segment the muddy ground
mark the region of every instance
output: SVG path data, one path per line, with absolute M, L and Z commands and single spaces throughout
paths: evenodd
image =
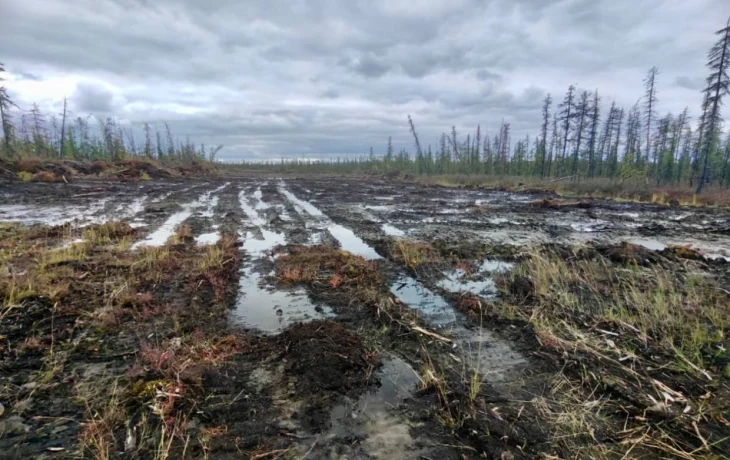
M 419 459 L 504 458 L 722 458 L 729 454 L 728 392 L 730 338 L 721 325 L 711 365 L 700 368 L 701 386 L 679 374 L 637 359 L 631 367 L 638 385 L 622 391 L 604 381 L 591 388 L 597 374 L 611 370 L 598 352 L 551 344 L 524 312 L 537 307 L 535 279 L 514 274 L 530 256 L 550 249 L 565 260 L 598 260 L 607 265 L 660 266 L 670 273 L 700 272 L 716 282 L 713 300 L 725 306 L 730 255 L 730 212 L 724 209 L 676 207 L 598 200 L 573 200 L 547 195 L 395 184 L 381 180 L 259 176 L 189 181 L 34 183 L 0 183 L 0 221 L 3 243 L 1 336 L 0 455 L 6 458 L 370 458 Z M 133 300 L 112 309 L 117 316 L 108 320 L 110 280 L 117 276 Z M 642 400 L 643 368 L 649 381 L 661 381 L 664 401 Z M 49 290 L 17 295 L 30 277 L 41 275 Z M 613 344 L 624 331 L 591 323 L 587 334 L 599 330 Z M 125 222 L 123 234 L 99 239 L 109 222 Z M 655 420 L 653 401 L 667 406 L 684 404 L 677 413 L 663 407 Z M 553 395 L 573 393 L 579 402 L 573 406 Z M 51 288 L 77 284 L 79 289 L 59 294 Z M 155 260 L 163 250 L 168 261 L 139 265 L 140 260 Z M 44 263 L 55 250 L 66 255 L 53 264 Z M 89 394 L 88 386 L 103 387 L 102 394 Z M 70 249 L 85 247 L 83 261 Z

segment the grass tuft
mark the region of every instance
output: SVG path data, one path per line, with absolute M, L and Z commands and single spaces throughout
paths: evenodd
M 397 261 L 401 262 L 407 267 L 414 270 L 427 263 L 435 261 L 437 256 L 436 249 L 430 243 L 419 241 L 412 241 L 405 239 L 398 239 L 391 249 L 391 257 Z

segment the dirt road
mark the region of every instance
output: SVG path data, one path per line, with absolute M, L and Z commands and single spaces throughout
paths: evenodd
M 120 220 L 135 230 L 128 254 L 168 246 L 184 227 L 191 251 L 220 246 L 223 235 L 234 235 L 241 258 L 230 281 L 225 314 L 211 323 L 219 335 L 242 336 L 246 346 L 197 382 L 209 397 L 199 404 L 175 443 L 188 437 L 191 455 L 225 459 L 243 453 L 251 458 L 456 458 L 534 458 L 537 454 L 562 455 L 549 420 L 536 422 L 523 401 L 534 401 L 560 366 L 543 355 L 530 325 L 503 318 L 489 322 L 469 309 L 500 300 L 505 278 L 521 259 L 544 245 L 604 247 L 627 241 L 654 253 L 673 245 L 692 245 L 717 274 L 727 271 L 723 264 L 730 259 L 730 214 L 724 210 L 659 206 L 591 200 L 568 200 L 546 195 L 429 187 L 350 179 L 259 177 L 193 182 L 38 184 L 13 183 L 0 185 L 0 222 L 19 222 L 23 227 L 64 226 L 71 229 L 45 241 L 49 250 L 85 243 L 84 227 Z M 33 375 L 18 376 L 15 363 L 20 357 L 5 349 L 2 379 L 6 386 L 1 428 L 9 435 L 0 445 L 18 455 L 63 456 L 74 450 L 89 415 L 75 412 L 78 404 L 55 402 L 53 411 L 35 403 L 18 409 L 17 399 L 24 400 Z M 103 371 L 114 377 L 128 375 L 132 361 L 116 362 L 99 371 L 97 359 L 90 355 L 66 363 L 77 375 Z M 61 431 L 49 431 L 42 417 L 66 418 Z M 200 434 L 224 426 L 213 442 L 203 442 Z M 119 432 L 128 434 L 141 415 L 137 412 Z M 125 452 L 124 435 L 111 442 L 114 451 Z M 137 443 L 123 455 L 152 451 Z M 84 328 L 78 327 L 66 340 L 73 342 Z M 169 343 L 175 335 L 167 331 L 159 343 Z

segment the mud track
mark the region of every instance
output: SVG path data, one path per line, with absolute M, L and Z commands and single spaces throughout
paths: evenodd
M 452 189 L 344 179 L 252 177 L 203 181 L 102 184 L 98 182 L 63 184 L 0 184 L 0 222 L 19 222 L 28 233 L 41 232 L 47 249 L 85 243 L 88 227 L 118 220 L 133 229 L 133 240 L 123 249 L 131 265 L 141 250 L 179 247 L 179 260 L 193 260 L 213 246 L 226 250 L 225 237 L 236 238 L 236 256 L 218 287 L 214 279 L 191 295 L 191 284 L 177 283 L 186 273 L 185 264 L 146 286 L 162 304 L 197 305 L 183 336 L 176 323 L 148 329 L 159 343 L 169 344 L 201 333 L 226 358 L 190 369 L 176 380 L 197 389 L 184 426 L 173 436 L 174 455 L 217 458 L 377 458 L 425 459 L 573 457 L 555 441 L 555 427 L 525 403 L 543 393 L 562 363 L 544 351 L 529 323 L 473 311 L 501 299 L 506 276 L 522 258 L 545 245 L 613 248 L 625 241 L 640 247 L 641 263 L 656 263 L 671 245 L 695 247 L 703 267 L 719 279 L 728 279 L 726 262 L 730 259 L 730 213 L 720 209 L 682 208 L 593 200 L 562 200 L 547 195 Z M 77 456 L 90 411 L 74 400 L 76 381 L 108 383 L 115 379 L 152 383 L 166 379 L 123 353 L 137 347 L 141 326 L 120 320 L 111 330 L 87 332 L 75 311 L 59 317 L 48 302 L 35 303 L 11 323 L 3 322 L 2 401 L 0 455 L 63 458 Z M 10 352 L 31 336 L 76 343 L 96 334 L 115 345 L 72 355 L 47 390 L 34 392 L 45 362 L 42 351 Z M 131 426 L 140 426 L 141 413 L 134 412 L 110 443 L 112 458 L 155 457 L 154 450 L 137 442 L 131 450 L 124 445 Z M 611 434 L 599 431 L 593 438 L 610 444 Z M 20 268 L 11 266 L 0 275 L 10 280 Z M 51 314 L 53 327 L 41 326 Z M 605 248 L 606 257 L 623 257 Z

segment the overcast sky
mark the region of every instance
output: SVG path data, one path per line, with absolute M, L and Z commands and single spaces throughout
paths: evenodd
M 271 0 L 0 0 L 0 58 L 9 72 L 8 91 L 26 109 L 33 102 L 58 113 L 61 99 L 67 94 L 74 115 L 114 116 L 123 123 L 169 123 L 175 133 L 203 143 L 225 145 L 220 156 L 226 158 L 367 154 L 370 145 L 380 154 L 391 134 L 396 147 L 412 148 L 406 115 L 411 113 L 423 144 L 437 144 L 440 133 L 454 125 L 465 135 L 479 124 L 490 134 L 495 134 L 502 119 L 511 123 L 515 137 L 539 131 L 541 102 L 547 92 L 560 100 L 570 83 L 587 90 L 598 89 L 606 107 L 614 100 L 628 108 L 642 95 L 642 80 L 648 68 L 656 64 L 661 73 L 658 80 L 659 111 L 677 113 L 687 105 L 694 116 L 698 115 L 706 54 L 730 14 L 729 0 Z

